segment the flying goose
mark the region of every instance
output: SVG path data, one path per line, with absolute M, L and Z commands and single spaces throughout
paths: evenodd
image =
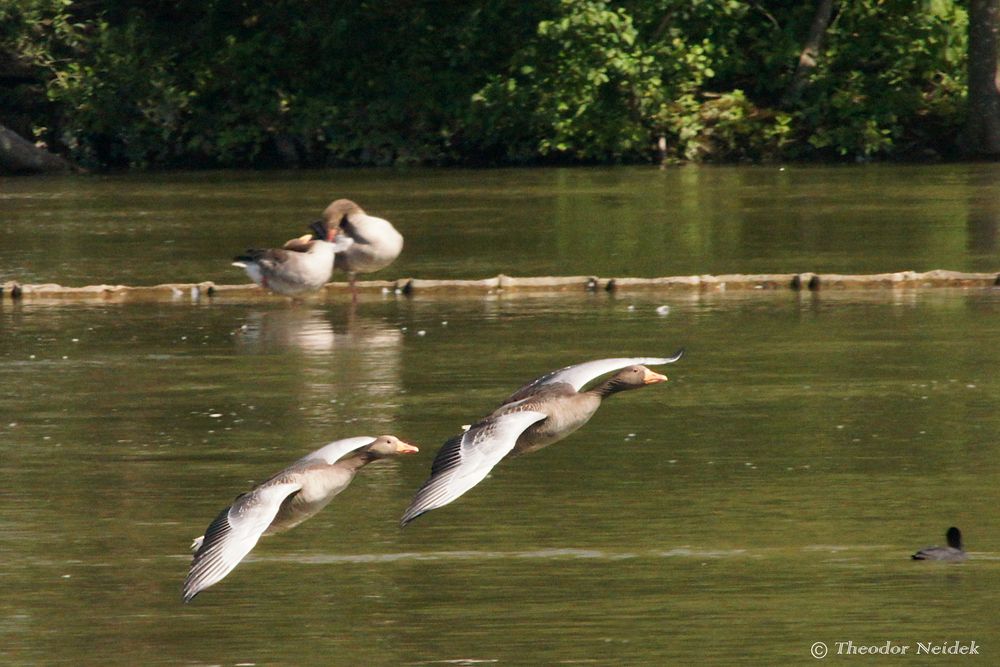
M 391 435 L 376 437 L 356 437 L 335 441 L 307 455 L 240 496 L 217 516 L 203 535 L 194 540 L 192 547 L 195 551 L 190 569 L 183 587 L 183 601 L 189 602 L 204 589 L 217 583 L 233 570 L 254 547 L 261 536 L 289 530 L 316 514 L 349 485 L 359 469 L 376 460 L 394 455 L 416 453 L 418 448 Z
M 466 432 L 447 441 L 436 455 L 429 478 L 417 492 L 400 521 L 403 526 L 425 513 L 450 503 L 481 481 L 502 459 L 535 451 L 566 437 L 584 425 L 595 413 L 604 399 L 616 393 L 666 381 L 666 376 L 654 372 L 645 366 L 673 363 L 682 357 L 683 349 L 670 358 L 616 358 L 591 361 L 547 373 L 524 385 L 502 403 L 493 413 L 470 426 Z M 611 371 L 618 371 L 604 381 L 585 391 L 580 390 L 589 382 Z

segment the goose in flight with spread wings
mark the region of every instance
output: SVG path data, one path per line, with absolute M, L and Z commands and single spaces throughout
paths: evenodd
M 550 372 L 526 384 L 505 400 L 493 413 L 474 424 L 463 434 L 448 440 L 436 455 L 429 478 L 417 492 L 401 520 L 403 527 L 424 513 L 451 503 L 485 478 L 502 459 L 536 451 L 566 437 L 587 423 L 607 397 L 616 393 L 666 381 L 666 376 L 652 371 L 646 366 L 673 363 L 682 357 L 683 349 L 671 357 L 661 358 L 644 357 L 603 359 L 587 362 Z M 613 375 L 588 390 L 580 391 L 589 382 L 615 370 Z
M 217 583 L 233 570 L 254 547 L 261 536 L 289 530 L 316 514 L 349 485 L 359 469 L 376 460 L 402 454 L 416 453 L 418 448 L 390 435 L 376 437 L 357 437 L 335 441 L 307 455 L 239 497 L 211 523 L 203 536 L 196 538 L 192 546 L 195 551 L 189 573 L 183 585 L 184 602 L 189 602 L 204 589 Z

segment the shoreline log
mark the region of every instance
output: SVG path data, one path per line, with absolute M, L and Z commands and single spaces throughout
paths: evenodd
M 805 273 L 668 276 L 655 278 L 578 276 L 553 276 L 515 277 L 503 275 L 480 279 L 429 279 L 407 278 L 358 282 L 357 287 L 361 295 L 398 295 L 445 299 L 452 296 L 512 294 L 561 295 L 603 291 L 616 294 L 641 293 L 696 293 L 800 291 L 832 291 L 946 288 L 975 289 L 992 289 L 1000 286 L 1000 272 L 974 273 L 938 269 L 925 272 L 906 271 L 875 274 L 837 274 Z M 9 281 L 0 286 L 0 298 L 23 301 L 106 301 L 111 302 L 224 300 L 228 299 L 283 300 L 287 298 L 271 294 L 252 283 L 220 285 L 210 281 L 137 286 L 100 284 L 74 287 L 51 283 L 32 284 Z M 348 282 L 334 282 L 327 285 L 309 299 L 346 295 L 350 293 Z

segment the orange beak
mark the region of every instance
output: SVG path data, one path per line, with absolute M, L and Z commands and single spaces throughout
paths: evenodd
M 669 379 L 664 375 L 660 374 L 647 369 L 643 379 L 643 382 L 645 385 L 654 384 L 667 381 Z
M 397 453 L 402 454 L 411 454 L 419 452 L 418 447 L 401 441 L 397 447 Z

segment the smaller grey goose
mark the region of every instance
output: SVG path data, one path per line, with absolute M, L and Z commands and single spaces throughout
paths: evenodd
M 334 234 L 316 225 L 313 234 L 288 241 L 282 248 L 258 249 L 249 249 L 242 254 L 234 258 L 233 265 L 244 269 L 252 281 L 264 288 L 281 295 L 297 297 L 320 289 L 330 280 L 337 248 L 333 242 Z
M 204 535 L 195 539 L 192 547 L 195 551 L 190 569 L 183 587 L 183 600 L 188 603 L 203 590 L 217 583 L 230 573 L 255 546 L 260 537 L 289 530 L 316 514 L 349 485 L 358 471 L 367 464 L 386 457 L 417 452 L 418 448 L 391 435 L 376 437 L 362 436 L 335 441 L 307 455 L 235 499 L 231 505 L 223 510 L 209 526 Z

